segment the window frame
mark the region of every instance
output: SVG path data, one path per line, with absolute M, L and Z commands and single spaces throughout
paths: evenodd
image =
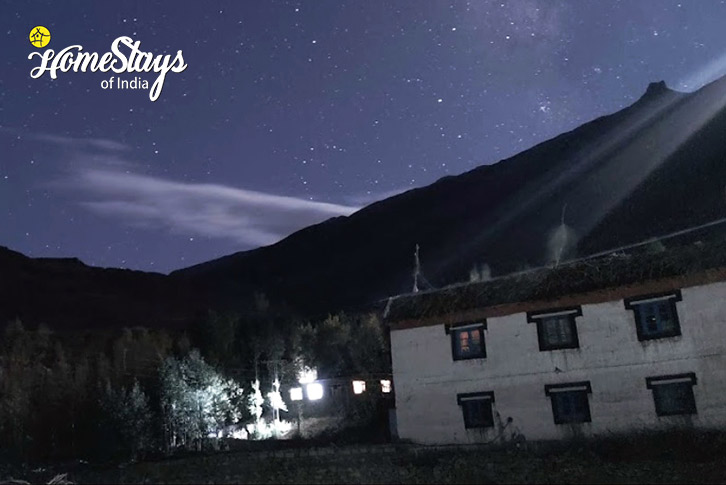
M 673 416 L 684 416 L 697 414 L 697 406 L 695 400 L 695 395 L 693 391 L 693 386 L 697 385 L 697 378 L 694 372 L 648 377 L 646 379 L 646 388 L 650 390 L 652 395 L 656 413 L 658 417 Z M 689 402 L 689 406 L 686 412 L 669 412 L 662 409 L 662 404 L 659 403 L 655 389 L 661 386 L 665 387 L 676 384 L 674 385 L 684 384 L 688 384 L 690 392 Z
M 576 318 L 582 316 L 582 309 L 580 305 L 576 307 L 570 307 L 556 308 L 532 312 L 527 312 L 527 323 L 536 323 L 537 327 L 538 341 L 540 351 L 546 351 L 570 349 L 575 349 L 580 347 L 578 331 L 577 330 Z M 564 345 L 558 344 L 551 344 L 547 341 L 544 321 L 548 318 L 565 315 L 569 316 L 570 331 L 572 338 L 572 342 Z
M 487 330 L 487 321 L 485 319 L 468 322 L 464 322 L 455 324 L 445 324 L 445 334 L 450 336 L 451 343 L 452 359 L 455 361 L 478 359 L 484 359 L 487 357 L 486 348 L 486 340 L 484 331 Z M 468 330 L 470 329 L 476 329 L 480 332 L 481 352 L 477 354 L 462 357 L 460 349 L 458 346 L 458 334 L 463 330 Z
M 676 290 L 667 292 L 657 293 L 628 298 L 624 300 L 625 309 L 633 311 L 633 318 L 635 323 L 637 336 L 639 341 L 655 340 L 660 339 L 677 337 L 682 335 L 680 320 L 676 303 L 682 301 L 681 290 Z M 658 301 L 667 301 L 674 321 L 674 327 L 671 331 L 654 334 L 648 334 L 644 333 L 643 328 L 642 317 L 639 306 L 648 303 L 660 302 Z
M 494 421 L 492 405 L 495 401 L 493 390 L 481 392 L 461 393 L 457 394 L 457 403 L 461 408 L 465 429 L 485 429 L 494 427 Z M 488 422 L 483 426 L 474 425 L 468 420 L 468 415 L 465 409 L 466 403 L 475 401 L 484 402 L 488 404 L 486 416 Z
M 556 425 L 567 424 L 579 424 L 592 422 L 592 416 L 589 401 L 589 396 L 592 392 L 590 381 L 575 382 L 555 384 L 549 384 L 544 386 L 545 394 L 550 400 L 552 410 L 553 420 Z M 559 410 L 552 395 L 559 394 L 569 393 L 572 392 L 579 392 L 585 394 L 585 401 L 587 405 L 586 410 L 585 419 L 581 421 L 572 421 L 563 419 L 559 414 Z

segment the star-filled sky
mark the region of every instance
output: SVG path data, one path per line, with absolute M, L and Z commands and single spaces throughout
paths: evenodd
M 371 202 L 485 164 L 494 163 L 599 116 L 614 112 L 634 102 L 652 81 L 665 80 L 671 88 L 689 92 L 726 73 L 726 2 L 701 0 L 553 1 L 334 0 L 229 2 L 56 2 L 1 0 L 0 11 L 0 244 L 32 256 L 77 257 L 89 264 L 166 272 L 241 250 L 269 244 L 305 226 L 338 215 L 346 215 Z M 54 81 L 47 72 L 35 80 L 29 75 L 40 59 L 28 54 L 80 44 L 85 52 L 107 53 L 120 35 L 140 42 L 139 51 L 174 55 L 181 49 L 187 69 L 167 74 L 159 100 L 150 101 L 148 89 L 103 89 L 101 84 L 112 76 L 153 83 L 159 73 L 60 72 Z M 48 27 L 52 41 L 42 50 L 30 44 L 29 33 L 37 25 Z

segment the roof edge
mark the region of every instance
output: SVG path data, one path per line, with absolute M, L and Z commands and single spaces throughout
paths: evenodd
M 508 303 L 416 319 L 413 318 L 390 322 L 391 331 L 446 324 L 454 324 L 459 322 L 505 316 L 539 310 L 609 302 L 646 294 L 673 291 L 678 289 L 722 282 L 726 281 L 726 266 L 713 268 L 698 272 L 617 287 L 606 288 L 583 293 L 568 295 L 553 299 L 524 301 L 512 303 Z

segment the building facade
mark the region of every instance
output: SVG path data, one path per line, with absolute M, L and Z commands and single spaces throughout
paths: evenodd
M 393 378 L 396 384 L 396 410 L 399 437 L 421 443 L 480 443 L 514 440 L 550 440 L 581 436 L 595 436 L 679 427 L 714 429 L 726 428 L 726 271 L 711 270 L 542 299 L 525 299 L 497 304 L 497 297 L 489 297 L 487 306 L 471 306 L 461 311 L 456 303 L 462 300 L 452 297 L 446 311 L 420 312 L 393 311 L 390 323 Z M 429 304 L 431 295 L 406 296 L 408 308 Z M 482 294 L 500 291 L 503 283 L 480 285 Z

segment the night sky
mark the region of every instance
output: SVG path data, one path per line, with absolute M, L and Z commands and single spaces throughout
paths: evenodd
M 724 1 L 484 1 L 478 2 L 346 0 L 199 2 L 3 2 L 0 8 L 2 68 L 0 72 L 0 244 L 32 256 L 77 257 L 89 264 L 166 272 L 234 252 L 271 243 L 307 225 L 351 212 L 373 201 L 508 157 L 596 117 L 627 107 L 644 92 L 649 82 L 665 80 L 671 88 L 689 92 L 726 73 L 726 5 Z M 151 102 L 148 90 L 101 89 L 101 83 L 112 76 L 153 82 L 157 73 L 69 72 L 32 79 L 29 71 L 41 62 L 28 54 L 78 44 L 86 51 L 104 54 L 119 35 L 141 42 L 139 50 L 173 55 L 180 49 L 188 67 L 182 73 L 168 72 L 159 100 Z M 38 24 L 50 29 L 51 43 L 42 50 L 30 45 L 29 33 Z

